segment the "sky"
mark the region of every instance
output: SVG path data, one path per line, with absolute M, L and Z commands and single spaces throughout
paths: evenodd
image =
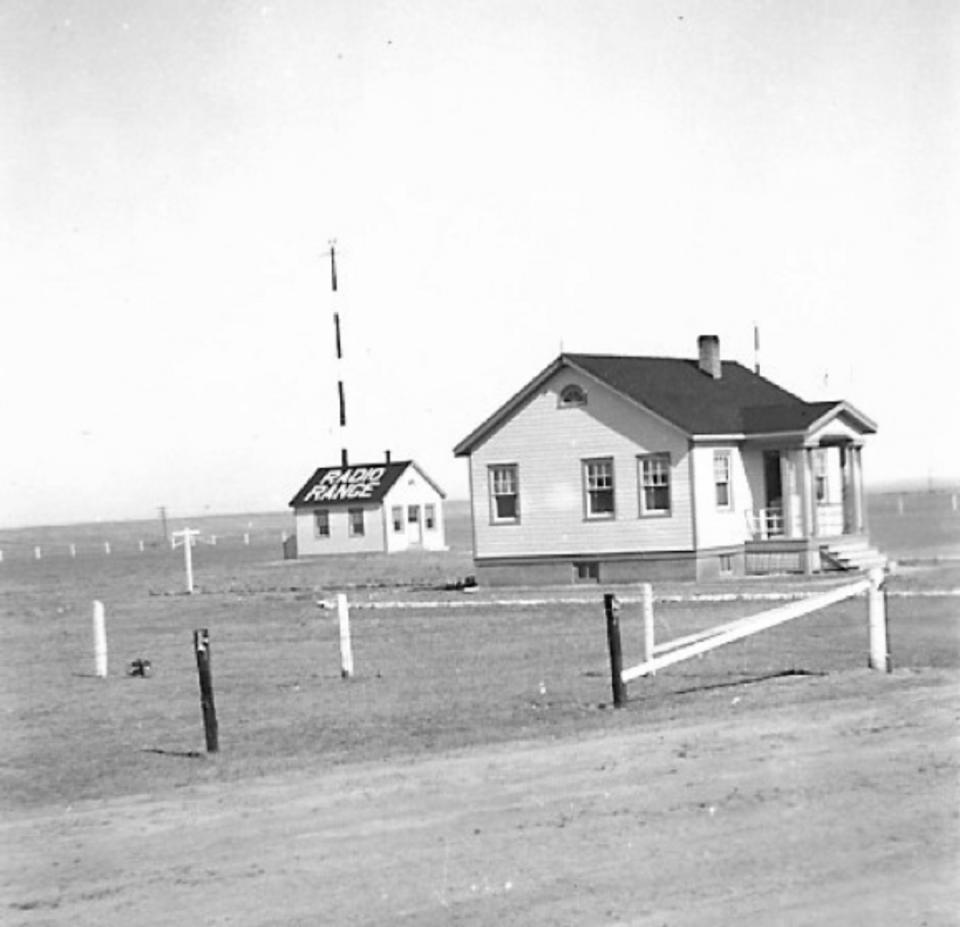
M 694 357 L 701 332 L 720 336 L 722 357 L 753 365 L 753 325 L 758 325 L 762 373 L 808 400 L 846 399 L 879 423 L 863 457 L 867 483 L 960 479 L 957 422 L 960 276 L 960 8 L 947 0 L 488 0 L 274 0 L 267 2 L 180 0 L 6 0 L 0 7 L 0 370 L 0 526 L 154 517 L 162 504 L 172 515 L 281 510 L 317 466 L 335 463 L 345 442 L 354 462 L 414 458 L 454 498 L 467 498 L 466 463 L 451 448 L 561 351 Z M 344 378 L 350 433 L 338 433 L 337 376 Z M 344 361 L 335 363 L 332 312 L 341 315 Z M 331 294 L 329 241 L 336 240 L 340 289 Z

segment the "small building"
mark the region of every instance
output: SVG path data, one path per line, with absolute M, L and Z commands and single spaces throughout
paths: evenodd
M 458 444 L 453 452 L 469 461 L 476 575 L 481 582 L 506 584 L 637 581 L 655 579 L 703 579 L 725 575 L 865 567 L 886 562 L 867 542 L 861 455 L 865 437 L 877 431 L 874 422 L 845 401 L 807 402 L 738 363 L 721 360 L 718 337 L 701 336 L 696 359 L 575 354 L 561 354 Z
M 367 552 L 393 552 L 418 549 L 445 550 L 443 507 L 444 493 L 430 477 L 412 460 L 394 462 L 388 459 L 382 463 L 331 466 L 318 468 L 288 504 L 294 509 L 296 532 L 296 556 L 307 556 Z

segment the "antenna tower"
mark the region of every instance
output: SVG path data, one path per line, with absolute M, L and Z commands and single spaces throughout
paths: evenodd
M 343 357 L 341 333 L 340 313 L 337 308 L 337 300 L 334 296 L 334 310 L 333 314 L 337 371 L 338 375 L 337 382 L 339 421 L 341 440 L 341 465 L 347 468 L 349 459 L 346 436 L 346 430 L 347 424 L 345 394 L 343 378 Z M 336 262 L 335 240 L 331 240 L 329 249 L 331 268 L 331 281 L 332 291 L 335 295 L 338 290 L 338 284 Z

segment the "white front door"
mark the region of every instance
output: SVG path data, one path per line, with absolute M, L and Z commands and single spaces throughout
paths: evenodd
M 422 531 L 421 508 L 419 505 L 407 505 L 407 534 L 408 542 L 411 547 L 418 547 L 422 545 Z

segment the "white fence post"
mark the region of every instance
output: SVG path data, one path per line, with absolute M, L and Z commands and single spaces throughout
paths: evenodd
M 644 662 L 654 659 L 655 641 L 652 586 L 648 583 L 642 583 L 641 588 L 643 623 L 643 656 Z M 654 670 L 650 675 L 656 675 Z
M 107 556 L 111 553 L 111 549 L 110 542 L 105 540 L 104 545 L 104 551 Z
M 71 558 L 75 558 L 77 552 L 76 543 L 70 543 L 69 550 Z
M 4 562 L 3 561 L 3 552 L 1 548 L 0 550 L 0 563 Z
M 349 619 L 349 609 L 347 597 L 344 593 L 338 593 L 336 599 L 339 624 L 341 667 L 341 676 L 346 679 L 352 677 L 354 672 Z
M 200 534 L 199 530 L 186 527 L 180 531 L 174 532 L 171 536 L 171 544 L 174 548 L 181 542 L 184 549 L 184 555 L 186 578 L 186 590 L 188 594 L 192 594 L 194 590 L 192 562 L 192 548 L 195 538 Z
M 243 536 L 243 542 L 245 546 L 249 546 L 250 540 L 250 534 L 245 532 Z
M 97 599 L 93 604 L 93 626 L 95 669 L 95 675 L 100 678 L 107 678 L 107 644 L 105 626 L 104 605 Z
M 869 571 L 870 586 L 868 593 L 869 649 L 869 668 L 884 672 L 891 672 L 891 666 L 888 646 L 886 608 L 884 592 L 882 588 L 884 573 L 880 567 Z
M 34 558 L 39 561 L 42 557 L 42 550 L 40 546 L 34 546 Z
M 139 552 L 144 552 L 144 542 L 141 538 L 138 543 Z

